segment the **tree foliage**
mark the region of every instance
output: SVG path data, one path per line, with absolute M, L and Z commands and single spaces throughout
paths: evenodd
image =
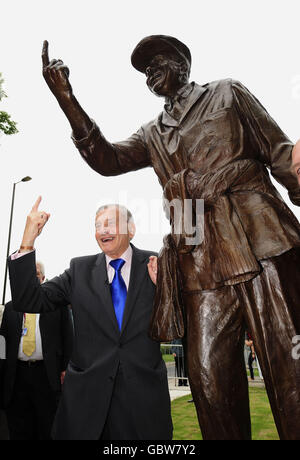
M 4 111 L 0 111 L 0 133 L 2 132 L 7 135 L 9 135 L 17 133 L 18 131 L 16 126 L 16 122 L 13 121 L 8 113 Z M 4 97 L 8 97 L 4 91 L 2 86 L 4 81 L 2 77 L 2 74 L 0 72 L 0 102 Z

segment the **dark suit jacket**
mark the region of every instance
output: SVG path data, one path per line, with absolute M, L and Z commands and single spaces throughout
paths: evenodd
M 65 371 L 71 355 L 73 344 L 73 326 L 71 316 L 71 312 L 69 308 L 65 308 L 60 310 L 51 312 L 50 314 L 41 313 L 39 323 L 41 336 L 44 361 L 50 385 L 54 391 L 59 391 L 61 387 L 60 380 L 61 371 Z M 5 307 L 0 332 L 6 339 L 6 359 L 4 363 L 2 392 L 4 408 L 8 405 L 12 396 L 15 379 L 18 355 L 19 344 L 22 332 L 22 327 L 23 313 L 15 311 L 11 301 Z
M 61 275 L 41 285 L 36 282 L 35 265 L 35 253 L 30 253 L 9 263 L 12 296 L 15 309 L 24 311 L 25 305 L 28 312 L 51 311 L 68 303 L 72 305 L 75 337 L 73 354 L 67 370 L 61 399 L 53 429 L 54 439 L 99 439 L 107 416 L 114 386 L 114 381 L 120 365 L 126 382 L 122 390 L 126 396 L 141 439 L 170 439 L 172 435 L 172 428 L 166 367 L 161 355 L 159 343 L 151 340 L 148 335 L 149 323 L 152 310 L 155 288 L 148 274 L 147 265 L 151 252 L 139 250 L 133 246 L 132 262 L 130 280 L 121 333 L 118 328 L 107 277 L 105 253 L 96 255 L 76 258 L 71 261 L 70 268 Z

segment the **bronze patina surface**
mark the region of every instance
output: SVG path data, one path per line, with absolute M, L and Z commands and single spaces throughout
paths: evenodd
M 172 37 L 158 35 L 143 38 L 132 53 L 132 65 L 146 75 L 147 86 L 154 94 L 165 98 L 164 109 L 155 120 L 144 125 L 124 142 L 110 143 L 80 106 L 73 93 L 67 68 L 60 59 L 49 62 L 47 41 L 43 49 L 43 75 L 71 124 L 73 140 L 84 160 L 97 172 L 106 176 L 121 174 L 152 166 L 168 199 L 205 199 L 205 227 L 203 243 L 192 245 L 187 243 L 185 234 L 167 236 L 159 258 L 156 302 L 151 325 L 151 336 L 160 341 L 184 336 L 190 383 L 204 439 L 249 439 L 251 435 L 247 381 L 243 359 L 244 332 L 247 327 L 254 341 L 278 431 L 281 439 L 300 439 L 300 361 L 293 356 L 293 338 L 300 333 L 299 299 L 300 295 L 300 227 L 298 221 L 270 181 L 269 173 L 288 190 L 291 201 L 300 206 L 300 188 L 291 169 L 292 143 L 256 98 L 238 81 L 227 79 L 200 85 L 189 81 L 191 56 L 187 46 Z

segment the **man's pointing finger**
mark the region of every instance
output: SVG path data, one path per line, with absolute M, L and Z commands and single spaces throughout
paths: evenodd
M 42 198 L 43 197 L 39 196 L 34 204 L 32 208 L 32 211 L 38 211 L 38 208 L 40 204 Z
M 49 45 L 47 40 L 46 39 L 43 43 L 42 54 L 42 59 L 43 67 L 46 67 L 49 63 L 48 46 Z

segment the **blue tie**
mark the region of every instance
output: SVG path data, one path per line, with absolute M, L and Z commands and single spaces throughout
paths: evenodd
M 115 270 L 115 274 L 112 282 L 110 285 L 111 294 L 116 316 L 120 331 L 121 331 L 123 315 L 126 301 L 127 294 L 127 290 L 126 285 L 122 277 L 121 273 L 121 269 L 125 262 L 125 260 L 121 259 L 113 259 L 109 263 Z

